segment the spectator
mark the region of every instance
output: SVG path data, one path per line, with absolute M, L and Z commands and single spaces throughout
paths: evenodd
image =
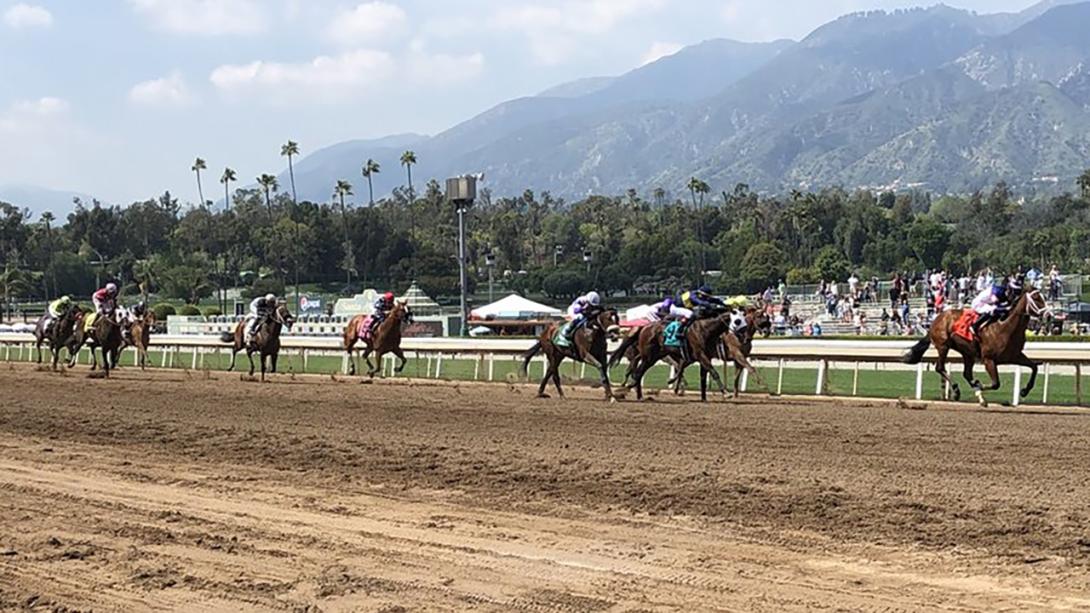
M 778 296 L 782 303 L 787 297 L 787 287 L 785 281 L 782 279 L 780 279 L 777 288 Z
M 902 282 L 900 273 L 896 273 L 892 280 L 889 294 L 891 309 L 897 309 L 902 292 Z
M 852 272 L 848 280 L 848 286 L 849 294 L 852 298 L 858 296 L 859 288 L 859 279 L 856 273 Z
M 1062 280 L 1058 268 L 1054 262 L 1051 266 L 1048 277 L 1049 279 L 1049 299 L 1052 301 L 1058 301 L 1061 299 L 1062 291 Z

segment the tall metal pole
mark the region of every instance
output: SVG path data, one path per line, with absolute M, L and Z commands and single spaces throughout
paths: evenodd
M 488 266 L 489 274 L 489 299 L 490 303 L 494 301 L 493 288 L 493 274 L 494 266 Z
M 458 218 L 459 250 L 460 307 L 461 315 L 461 323 L 460 336 L 465 337 L 468 331 L 467 289 L 466 251 L 465 228 L 465 208 L 467 204 L 465 201 L 459 201 L 457 210 Z

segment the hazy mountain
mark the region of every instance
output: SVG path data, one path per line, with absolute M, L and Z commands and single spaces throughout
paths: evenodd
M 689 176 L 699 176 L 723 189 L 743 181 L 762 191 L 841 184 L 847 187 L 924 184 L 936 190 L 969 189 L 1001 178 L 1013 184 L 1065 181 L 1090 163 L 1085 149 L 1090 101 L 1090 39 L 1082 32 L 1090 21 L 1090 3 L 1045 2 L 1017 14 L 981 15 L 940 5 L 925 9 L 855 13 L 825 24 L 798 43 L 781 42 L 756 45 L 719 40 L 704 42 L 618 77 L 575 81 L 531 97 L 505 102 L 433 137 L 395 146 L 372 143 L 337 145 L 300 161 L 297 172 L 302 195 L 327 199 L 336 178 L 359 178 L 359 164 L 370 156 L 387 165 L 375 188 L 380 194 L 403 182 L 404 170 L 396 166 L 400 150 L 411 145 L 420 159 L 413 177 L 441 177 L 468 171 L 486 171 L 488 187 L 498 194 L 513 194 L 531 188 L 570 197 L 661 186 L 679 192 Z
M 31 185 L 1 185 L 0 190 L 0 201 L 7 202 L 18 207 L 29 209 L 34 219 L 43 212 L 48 211 L 52 212 L 57 218 L 62 219 L 75 208 L 73 198 L 79 198 L 85 203 L 91 203 L 91 197 L 77 192 L 50 189 Z

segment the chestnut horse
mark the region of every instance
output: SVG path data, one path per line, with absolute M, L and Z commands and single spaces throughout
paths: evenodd
M 729 364 L 733 362 L 735 369 L 733 397 L 738 398 L 740 394 L 739 382 L 743 371 L 748 371 L 752 376 L 756 377 L 759 385 L 766 386 L 758 371 L 751 364 L 748 359 L 752 351 L 753 339 L 759 333 L 766 337 L 771 334 L 772 320 L 763 309 L 748 307 L 745 311 L 746 328 L 739 334 L 729 331 L 722 334 L 722 347 L 724 362 L 724 376 L 726 378 Z
M 401 347 L 403 325 L 413 321 L 412 315 L 406 300 L 401 300 L 396 302 L 388 315 L 375 330 L 370 339 L 363 338 L 358 331 L 369 315 L 357 315 L 350 320 L 343 333 L 343 345 L 348 356 L 350 367 L 349 375 L 355 375 L 357 370 L 354 356 L 356 342 L 364 342 L 363 356 L 368 366 L 368 376 L 373 378 L 382 368 L 382 359 L 385 354 L 392 353 L 400 360 L 395 369 L 396 374 L 402 372 L 407 362 Z M 376 361 L 373 365 L 369 356 L 373 351 L 376 356 Z
M 538 393 L 538 398 L 548 398 L 545 389 L 549 380 L 552 380 L 560 397 L 564 397 L 559 372 L 560 364 L 567 358 L 575 361 L 589 364 L 600 371 L 600 382 L 604 389 L 606 399 L 611 402 L 615 402 L 608 371 L 607 339 L 615 337 L 619 330 L 619 317 L 616 309 L 603 309 L 576 332 L 568 346 L 560 346 L 554 341 L 563 324 L 554 323 L 546 328 L 537 341 L 523 356 L 521 371 L 524 376 L 528 376 L 528 366 L 533 357 L 543 352 L 548 362 L 545 374 L 540 383 Z
M 248 325 L 246 318 L 238 322 L 233 333 L 227 332 L 222 333 L 220 340 L 225 343 L 232 343 L 232 351 L 230 364 L 227 370 L 231 371 L 235 366 L 237 353 L 245 349 L 250 365 L 249 376 L 253 376 L 255 367 L 252 357 L 253 353 L 258 352 L 260 357 L 261 369 L 261 381 L 265 380 L 266 372 L 276 373 L 278 357 L 280 346 L 280 335 L 284 327 L 291 328 L 295 320 L 286 305 L 280 304 L 276 310 L 261 321 L 249 344 L 245 343 L 245 326 Z M 267 369 L 266 361 L 268 357 L 270 368 Z
M 1026 331 L 1031 318 L 1037 318 L 1048 312 L 1048 305 L 1039 290 L 1032 289 L 1022 293 L 1005 319 L 986 326 L 981 330 L 977 340 L 970 341 L 953 332 L 954 325 L 966 310 L 962 309 L 944 311 L 937 316 L 928 334 L 903 354 L 902 361 L 907 364 L 919 364 L 930 346 L 934 345 L 938 354 L 935 369 L 944 382 L 943 396 L 947 397 L 945 384 L 949 386 L 955 400 L 960 399 L 960 390 L 957 384 L 951 381 L 946 369 L 947 356 L 951 348 L 961 354 L 964 367 L 963 375 L 973 388 L 981 406 L 987 407 L 983 384 L 973 376 L 973 368 L 977 360 L 982 361 L 991 381 L 990 391 L 1001 388 L 997 365 L 1012 364 L 1029 368 L 1031 373 L 1028 383 L 1020 392 L 1023 399 L 1033 389 L 1038 370 L 1038 364 L 1027 357 L 1023 352 L 1026 340 Z
M 148 310 L 142 318 L 130 320 L 126 326 L 127 335 L 119 351 L 122 351 L 129 346 L 134 347 L 137 353 L 137 363 L 143 371 L 146 367 L 148 355 L 147 352 L 150 342 L 150 334 L 152 326 L 156 323 L 156 318 L 153 312 Z

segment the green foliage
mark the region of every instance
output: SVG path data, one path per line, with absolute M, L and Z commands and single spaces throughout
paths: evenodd
M 274 277 L 268 277 L 260 278 L 255 279 L 251 286 L 242 292 L 245 299 L 251 299 L 271 293 L 277 296 L 283 296 L 285 291 L 285 285 L 283 281 Z
M 201 316 L 202 314 L 200 310 L 197 306 L 190 304 L 186 304 L 178 309 L 177 314 L 183 316 L 191 316 L 189 317 Z
M 585 291 L 589 286 L 583 273 L 573 270 L 560 270 L 547 275 L 542 282 L 542 291 L 552 298 L 565 299 L 572 299 Z
M 174 306 L 167 303 L 159 303 L 152 306 L 152 311 L 158 321 L 165 321 L 168 316 L 177 314 Z
M 781 249 L 772 242 L 761 242 L 750 247 L 741 263 L 740 269 L 741 281 L 745 292 L 757 292 L 770 285 L 775 285 L 784 274 L 786 258 Z
M 205 317 L 209 318 L 219 316 L 223 314 L 220 308 L 213 306 L 209 307 L 205 307 L 201 310 L 201 314 Z
M 812 267 L 796 267 L 787 271 L 786 276 L 786 283 L 793 285 L 811 284 L 820 282 L 820 276 Z
M 829 245 L 821 249 L 816 256 L 814 263 L 814 268 L 821 279 L 828 280 L 843 280 L 847 278 L 851 270 L 851 263 L 843 253 L 836 247 Z

